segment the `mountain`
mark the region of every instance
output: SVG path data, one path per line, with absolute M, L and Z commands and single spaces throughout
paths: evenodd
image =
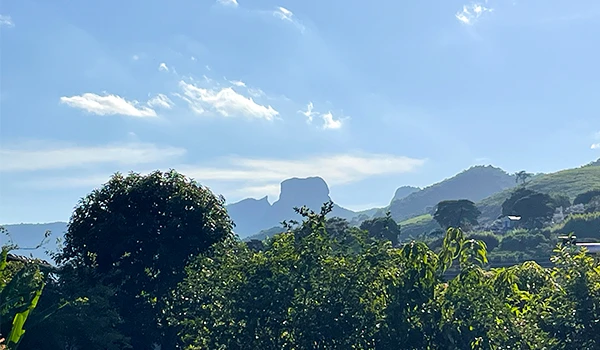
M 491 166 L 474 166 L 450 178 L 415 192 L 401 199 L 393 201 L 388 208 L 393 218 L 398 221 L 402 221 L 428 212 L 438 203 L 443 200 L 466 199 L 476 202 L 481 200 L 493 194 L 515 186 L 515 177 L 498 168 Z
M 402 186 L 397 189 L 391 201 L 392 202 L 403 199 L 411 194 L 421 190 L 420 188 L 411 186 Z
M 306 206 L 315 211 L 319 211 L 322 205 L 330 200 L 328 185 L 321 177 L 310 177 L 308 178 L 292 178 L 283 181 L 280 186 L 280 195 L 278 200 L 271 205 L 268 201 L 266 197 L 258 200 L 254 199 L 245 199 L 239 202 L 228 205 L 227 209 L 230 216 L 236 225 L 234 231 L 241 237 L 246 237 L 257 233 L 265 229 L 278 226 L 283 220 L 300 219 L 299 215 L 292 208 Z M 358 214 L 335 204 L 330 216 L 337 216 L 347 219 L 351 219 Z
M 588 165 L 579 168 L 569 169 L 547 174 L 542 174 L 534 177 L 526 183 L 526 187 L 535 191 L 548 194 L 562 194 L 567 196 L 572 200 L 579 194 L 594 189 L 600 189 L 600 166 Z M 482 213 L 479 222 L 485 222 L 494 221 L 501 213 L 501 204 L 512 194 L 510 189 L 494 194 L 476 204 Z M 600 160 L 595 163 L 600 164 Z

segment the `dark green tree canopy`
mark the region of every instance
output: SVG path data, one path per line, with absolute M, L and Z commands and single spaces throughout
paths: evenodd
M 472 226 L 476 226 L 479 222 L 477 220 L 481 213 L 472 201 L 464 199 L 459 200 L 450 200 L 442 201 L 437 204 L 435 212 L 433 216 L 434 218 L 442 228 L 457 227 L 468 228 Z
M 397 245 L 399 241 L 399 236 L 401 232 L 401 228 L 391 216 L 390 212 L 387 212 L 385 217 L 379 217 L 371 219 L 365 221 L 360 225 L 360 229 L 367 231 L 369 236 L 376 239 L 382 240 L 386 240 L 391 241 L 393 246 Z
M 151 314 L 156 305 L 182 278 L 186 264 L 191 258 L 208 249 L 212 244 L 232 235 L 233 224 L 226 212 L 223 198 L 215 195 L 208 189 L 174 171 L 164 172 L 157 171 L 145 176 L 135 173 L 124 176 L 117 173 L 101 188 L 95 190 L 80 201 L 71 218 L 66 232 L 64 249 L 57 259 L 59 263 L 67 262 L 75 266 L 89 267 L 105 278 L 107 283 L 118 287 L 115 297 L 127 326 L 140 330 L 140 334 L 132 335 L 132 345 L 137 348 L 148 344 L 136 344 L 136 339 L 140 341 L 150 340 L 155 332 L 143 325 L 138 325 L 134 322 L 141 319 L 152 320 Z M 130 318 L 137 314 L 136 320 Z
M 573 202 L 574 206 L 575 205 L 581 204 L 586 205 L 590 203 L 594 197 L 600 196 L 600 189 L 596 189 L 588 191 L 587 191 L 576 196 Z
M 549 195 L 522 188 L 515 191 L 502 205 L 502 211 L 503 215 L 511 215 L 520 216 L 522 224 L 529 227 L 538 227 L 545 221 L 551 218 L 556 208 L 556 201 Z
M 563 194 L 555 194 L 551 196 L 553 203 L 554 207 L 559 208 L 559 207 L 566 208 L 570 207 L 572 203 L 571 202 L 568 196 L 567 196 Z

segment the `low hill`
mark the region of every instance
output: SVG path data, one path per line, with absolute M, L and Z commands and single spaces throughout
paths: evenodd
M 466 199 L 476 202 L 481 200 L 493 194 L 516 186 L 515 177 L 498 168 L 491 166 L 474 166 L 450 178 L 415 192 L 399 200 L 395 200 L 390 204 L 389 209 L 393 218 L 397 221 L 402 221 L 412 217 L 418 216 L 426 213 L 438 203 L 443 200 Z
M 595 166 L 589 165 L 583 167 L 564 170 L 553 173 L 540 175 L 533 178 L 524 185 L 529 189 L 543 193 L 550 194 L 562 194 L 567 196 L 572 200 L 579 194 L 594 189 L 600 189 L 600 166 Z M 511 195 L 511 188 L 492 195 L 480 201 L 477 205 L 481 212 L 480 222 L 487 222 L 492 221 L 500 216 L 502 203 Z

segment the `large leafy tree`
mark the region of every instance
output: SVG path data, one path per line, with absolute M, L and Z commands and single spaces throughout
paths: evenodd
M 64 249 L 57 259 L 59 263 L 68 263 L 72 266 L 91 269 L 99 281 L 115 289 L 113 300 L 123 320 L 123 333 L 130 337 L 133 348 L 150 348 L 155 341 L 170 348 L 169 340 L 174 338 L 173 330 L 163 326 L 160 316 L 164 301 L 169 292 L 183 278 L 185 266 L 191 258 L 208 249 L 211 245 L 232 235 L 232 222 L 228 216 L 224 204 L 224 199 L 215 195 L 208 189 L 174 171 L 164 172 L 157 171 L 145 176 L 133 172 L 127 176 L 117 173 L 102 187 L 93 191 L 79 202 L 70 220 L 65 237 Z
M 502 204 L 502 214 L 520 216 L 523 224 L 528 227 L 539 227 L 546 221 L 551 218 L 556 208 L 557 203 L 555 201 L 551 196 L 524 188 L 520 188 L 513 192 L 511 196 Z
M 388 211 L 384 217 L 378 217 L 366 220 L 360 224 L 360 229 L 365 230 L 368 232 L 369 237 L 376 239 L 382 240 L 386 240 L 391 242 L 393 246 L 397 246 L 399 241 L 399 237 L 401 233 L 401 228 L 391 216 L 391 213 Z
M 437 204 L 435 212 L 433 216 L 434 218 L 442 228 L 447 229 L 450 227 L 456 227 L 469 228 L 478 224 L 478 217 L 482 214 L 471 200 L 462 199 L 460 200 L 450 200 L 442 201 Z
M 581 204 L 586 205 L 591 202 L 594 198 L 600 196 L 600 189 L 596 189 L 592 190 L 581 193 L 574 198 L 573 204 L 576 205 Z

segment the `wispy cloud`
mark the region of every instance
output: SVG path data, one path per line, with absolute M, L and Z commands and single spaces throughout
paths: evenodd
M 239 4 L 238 4 L 237 0 L 217 0 L 217 3 L 224 6 L 234 7 L 238 7 Z
M 600 149 L 600 143 L 596 143 L 591 145 L 591 149 Z
M 494 11 L 493 9 L 485 6 L 485 4 L 475 2 L 468 5 L 464 5 L 462 10 L 456 13 L 455 16 L 457 20 L 466 25 L 472 25 L 482 16 L 486 13 L 490 13 Z
M 315 117 L 319 117 L 323 119 L 322 129 L 340 129 L 343 125 L 342 119 L 335 119 L 331 111 L 324 113 L 319 113 L 314 110 L 314 106 L 312 102 L 309 102 L 306 107 L 306 111 L 305 109 L 298 112 L 302 114 L 307 118 L 307 123 L 312 123 Z
M 272 120 L 280 114 L 270 105 L 266 106 L 259 104 L 252 99 L 237 92 L 231 87 L 211 89 L 199 87 L 191 83 L 180 81 L 179 85 L 182 90 L 183 94 L 178 96 L 184 99 L 195 113 L 199 114 L 203 114 L 209 111 L 213 111 L 225 117 L 245 117 Z
M 136 143 L 113 144 L 102 146 L 94 146 L 86 147 L 67 144 L 60 144 L 44 141 L 37 141 L 17 146 L 3 147 L 0 151 L 0 172 L 22 172 L 63 169 L 78 168 L 94 165 L 110 164 L 115 165 L 127 165 L 127 166 L 153 163 L 182 156 L 186 153 L 185 149 L 173 147 L 162 147 L 152 144 Z
M 60 98 L 60 102 L 73 108 L 81 109 L 93 114 L 102 115 L 120 115 L 144 118 L 145 117 L 156 117 L 157 115 L 155 111 L 151 108 L 139 105 L 138 101 L 129 101 L 117 95 L 105 95 L 103 96 L 92 93 L 83 93 L 85 94 Z
M 163 62 L 164 63 L 160 63 L 158 69 L 160 71 L 164 71 L 168 72 L 169 70 L 168 66 Z
M 171 109 L 174 105 L 174 104 L 171 99 L 169 99 L 166 95 L 162 94 L 157 94 L 156 96 L 151 99 L 147 102 L 147 105 L 153 108 L 160 108 Z
M 243 81 L 236 80 L 232 81 L 229 82 L 235 86 L 242 87 L 246 87 L 246 85 Z
M 307 104 L 306 111 L 299 111 L 299 113 L 303 114 L 307 119 L 307 123 L 311 123 L 313 120 L 314 116 L 318 115 L 318 113 L 314 112 L 313 113 L 314 106 L 312 102 L 310 102 Z
M 288 21 L 296 26 L 301 32 L 305 32 L 305 28 L 303 24 L 297 20 L 293 13 L 293 12 L 286 8 L 282 7 L 279 7 L 271 13 L 278 18 L 285 21 Z
M 8 27 L 10 28 L 15 26 L 11 16 L 7 15 L 4 15 L 0 14 L 0 27 Z
M 238 199 L 250 196 L 255 197 L 261 197 L 265 195 L 277 195 L 280 182 L 293 177 L 302 177 L 319 176 L 325 179 L 330 186 L 343 185 L 357 182 L 372 176 L 401 174 L 415 171 L 424 164 L 427 160 L 387 154 L 359 153 L 361 154 L 340 154 L 324 155 L 295 159 L 253 158 L 229 157 L 220 159 L 217 166 L 210 166 L 191 164 L 182 164 L 173 167 L 180 172 L 220 191 L 227 197 Z M 107 181 L 111 173 L 74 178 L 56 177 L 44 177 L 43 182 L 37 182 L 37 186 L 88 187 L 97 186 Z M 177 156 L 183 154 L 183 150 L 175 148 L 171 149 L 162 149 L 162 158 L 167 157 L 171 153 Z M 126 162 L 130 158 L 138 159 L 137 155 L 129 153 L 127 157 L 120 152 L 115 151 L 112 161 L 118 154 L 122 162 Z M 73 159 L 84 159 L 83 154 Z M 142 173 L 146 173 L 150 171 L 137 170 Z

